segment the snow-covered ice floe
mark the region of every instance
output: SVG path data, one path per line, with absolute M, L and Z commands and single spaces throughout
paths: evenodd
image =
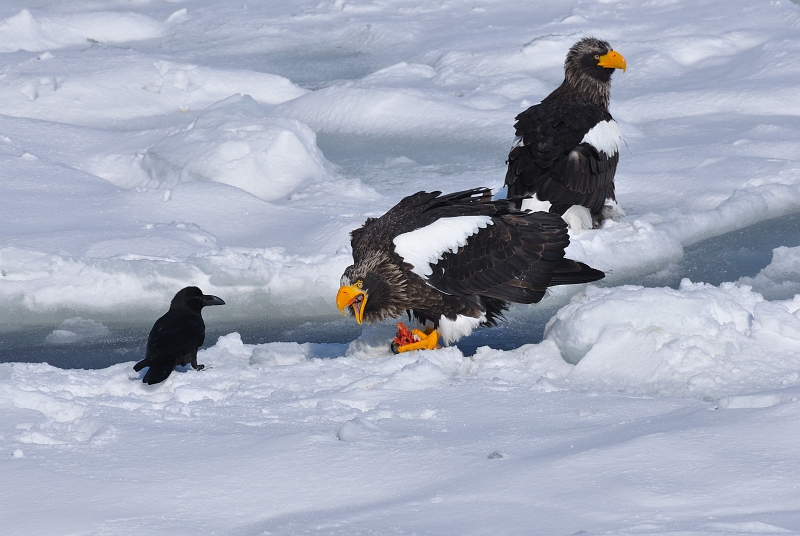
M 320 524 L 335 524 L 345 531 L 383 532 L 385 525 L 445 533 L 482 533 L 473 523 L 506 523 L 511 534 L 531 526 L 530 514 L 548 531 L 608 528 L 611 532 L 660 534 L 791 533 L 797 518 L 795 438 L 800 425 L 800 299 L 768 302 L 748 287 L 727 284 L 717 287 L 685 281 L 679 289 L 626 287 L 588 290 L 559 311 L 547 328 L 546 340 L 510 351 L 481 348 L 469 358 L 455 348 L 392 355 L 386 342 L 394 327 L 386 324 L 367 331 L 352 344 L 244 343 L 238 333 L 227 334 L 198 354 L 206 370 L 180 369 L 161 384 L 147 387 L 127 362 L 101 370 L 63 370 L 44 364 L 0 363 L 0 446 L 7 454 L 0 464 L 9 487 L 0 509 L 12 534 L 71 533 L 91 526 L 114 532 L 159 534 L 236 529 L 246 533 L 315 531 Z M 61 513 L 57 526 L 46 517 L 31 521 L 8 508 L 40 499 L 40 488 L 25 484 L 32 474 L 47 485 L 49 507 Z M 438 530 L 441 515 L 455 519 Z M 661 521 L 664 511 L 681 519 Z M 574 518 L 576 500 L 583 513 Z M 614 514 L 610 520 L 592 509 Z M 784 515 L 772 515 L 776 503 Z
M 204 284 L 203 258 L 228 258 L 232 250 L 256 259 L 268 247 L 278 260 L 254 263 L 259 288 L 268 288 L 242 314 L 291 308 L 309 316 L 320 313 L 322 296 L 333 296 L 350 229 L 393 206 L 400 197 L 421 189 L 453 191 L 481 185 L 500 187 L 515 115 L 548 94 L 563 78 L 563 54 L 579 35 L 605 37 L 631 60 L 629 71 L 613 75 L 611 107 L 625 142 L 616 179 L 618 199 L 627 216 L 596 231 L 576 234 L 567 255 L 608 272 L 606 283 L 628 282 L 671 269 L 690 244 L 800 210 L 800 139 L 796 127 L 795 3 L 777 2 L 760 11 L 745 2 L 721 6 L 712 0 L 693 5 L 693 21 L 703 21 L 703 31 L 684 18 L 682 2 L 660 6 L 629 0 L 605 9 L 601 5 L 520 7 L 501 2 L 487 8 L 458 2 L 421 8 L 394 1 L 379 5 L 342 2 L 231 7 L 198 1 L 197 9 L 168 2 L 117 4 L 102 1 L 57 9 L 16 1 L 0 7 L 0 33 L 3 59 L 0 97 L 0 250 L 0 298 L 9 317 L 32 322 L 43 312 L 41 293 L 48 293 L 48 321 L 93 315 L 102 323 L 112 306 L 153 315 L 160 307 L 143 305 L 133 292 L 93 292 L 98 258 L 114 260 L 99 269 L 110 278 L 128 279 L 155 303 L 167 302 L 176 290 L 172 273 L 179 270 L 184 284 Z M 303 276 L 307 282 L 284 294 L 269 274 L 284 274 L 285 258 L 314 264 Z M 253 278 L 243 272 L 210 291 L 244 301 Z M 174 231 L 153 237 L 173 222 L 193 231 L 182 237 Z M 37 262 L 19 263 L 21 249 L 27 259 L 53 258 L 49 270 Z M 142 259 L 156 262 L 142 271 Z
M 687 281 L 670 290 L 662 281 L 676 277 L 686 247 L 800 211 L 800 40 L 797 1 L 714 0 L 559 2 L 352 0 L 265 2 L 84 0 L 71 2 L 0 1 L 0 351 L 8 328 L 37 323 L 45 350 L 105 342 L 113 322 L 153 323 L 178 289 L 191 284 L 224 299 L 227 320 L 331 319 L 340 274 L 351 261 L 348 232 L 415 191 L 501 187 L 515 116 L 561 83 L 566 49 L 584 35 L 607 39 L 628 61 L 628 71 L 614 75 L 610 107 L 623 138 L 615 192 L 625 216 L 597 230 L 574 233 L 567 255 L 608 273 L 601 286 L 555 290 L 537 307 L 514 307 L 508 315 L 519 326 L 541 311 L 552 317 L 541 342 L 506 351 L 481 347 L 470 357 L 455 348 L 396 356 L 387 352 L 394 325 L 367 330 L 352 344 L 247 343 L 234 333 L 206 342 L 204 371 L 178 370 L 161 386 L 145 387 L 126 361 L 102 370 L 58 369 L 45 364 L 0 363 L 0 532 L 7 534 L 470 534 L 800 534 L 800 401 L 799 243 L 770 243 L 774 259 L 717 286 Z M 714 268 L 714 250 L 702 261 Z

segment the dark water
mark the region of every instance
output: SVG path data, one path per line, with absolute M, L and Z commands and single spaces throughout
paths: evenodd
M 89 339 L 67 344 L 53 344 L 46 341 L 47 336 L 59 327 L 54 325 L 42 326 L 6 327 L 0 334 L 0 362 L 46 362 L 57 367 L 94 369 L 103 368 L 122 362 L 137 361 L 143 358 L 150 325 L 107 324 L 110 334 L 100 338 Z M 246 344 L 255 344 L 282 341 L 326 343 L 344 343 L 354 340 L 360 333 L 360 325 L 342 319 L 301 319 L 261 322 L 246 321 L 232 322 L 207 321 L 205 346 L 213 346 L 219 337 L 237 331 Z
M 686 247 L 684 258 L 668 280 L 660 279 L 655 285 L 676 287 L 682 277 L 718 285 L 725 281 L 735 281 L 741 277 L 755 275 L 771 261 L 773 249 L 780 246 L 800 247 L 800 213 L 767 221 Z M 0 326 L 0 362 L 45 362 L 61 368 L 103 368 L 118 363 L 136 361 L 143 357 L 149 325 L 105 324 L 111 333 L 101 338 L 84 340 L 68 344 L 47 344 L 46 337 L 59 326 Z M 218 318 L 207 322 L 206 346 L 214 345 L 218 337 L 236 331 L 245 343 L 254 344 L 283 341 L 345 344 L 359 336 L 361 328 L 350 319 L 336 316 L 321 318 L 300 318 L 263 321 L 249 321 L 221 322 Z M 541 342 L 546 323 L 557 310 L 533 307 L 521 314 L 519 309 L 512 310 L 507 321 L 496 327 L 476 330 L 472 335 L 459 341 L 456 346 L 467 355 L 472 355 L 480 345 L 505 350 L 517 348 L 525 344 Z M 648 285 L 648 277 L 625 282 Z
M 143 358 L 150 326 L 105 324 L 111 333 L 101 338 L 84 340 L 66 344 L 55 344 L 46 342 L 46 337 L 59 326 L 42 326 L 6 327 L 0 334 L 0 362 L 23 362 L 36 363 L 45 362 L 60 368 L 100 369 L 119 363 L 137 361 Z M 252 322 L 227 323 L 207 322 L 206 347 L 214 345 L 219 337 L 237 331 L 246 344 L 256 344 L 291 341 L 300 343 L 347 344 L 359 336 L 362 329 L 351 319 L 286 320 L 256 323 Z M 523 321 L 512 319 L 500 326 L 476 331 L 472 336 L 461 340 L 457 345 L 467 355 L 473 354 L 478 347 L 487 345 L 499 349 L 513 349 L 528 343 L 541 341 L 547 318 L 539 320 Z
M 227 54 L 218 57 L 206 55 L 202 57 L 191 57 L 192 61 L 215 68 L 232 69 L 239 69 L 278 75 L 287 78 L 296 84 L 307 89 L 315 90 L 350 80 L 358 80 L 388 65 L 381 62 L 373 56 L 360 51 L 334 47 L 333 49 L 301 50 L 296 49 L 268 54 L 259 53 Z
M 673 280 L 666 283 L 676 288 L 683 276 L 695 282 L 703 282 L 717 285 L 727 281 L 735 281 L 742 277 L 752 277 L 772 261 L 772 250 L 780 246 L 793 247 L 800 246 L 800 212 L 756 224 L 749 227 L 706 240 L 685 248 L 684 257 L 679 267 L 680 271 Z

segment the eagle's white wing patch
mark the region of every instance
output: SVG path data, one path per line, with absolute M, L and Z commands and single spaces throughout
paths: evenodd
M 607 157 L 611 157 L 618 152 L 621 139 L 620 131 L 617 123 L 613 119 L 608 121 L 602 121 L 598 123 L 591 129 L 586 134 L 580 143 L 588 143 L 600 152 L 603 152 Z
M 394 238 L 395 252 L 402 257 L 405 262 L 413 265 L 412 272 L 425 279 L 432 274 L 431 265 L 436 264 L 443 254 L 449 251 L 455 253 L 459 247 L 464 246 L 469 238 L 480 230 L 493 223 L 490 216 L 460 216 L 458 217 L 441 218 L 429 225 L 410 232 L 399 235 Z

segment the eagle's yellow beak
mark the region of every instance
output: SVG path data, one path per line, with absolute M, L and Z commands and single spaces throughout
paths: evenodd
M 601 67 L 607 68 L 622 69 L 624 73 L 626 70 L 626 61 L 622 55 L 614 51 L 611 51 L 607 54 L 603 55 L 599 57 L 598 66 L 603 66 Z
M 344 316 L 346 308 L 352 306 L 353 311 L 356 321 L 360 324 L 362 323 L 364 310 L 367 300 L 367 295 L 358 284 L 347 286 L 341 286 L 337 294 L 336 301 L 337 307 Z

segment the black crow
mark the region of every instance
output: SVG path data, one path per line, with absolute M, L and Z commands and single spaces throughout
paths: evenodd
M 344 315 L 349 310 L 358 322 L 372 323 L 402 315 L 405 310 L 423 324 L 427 322 L 435 329 L 426 334 L 415 330 L 417 342 L 401 343 L 397 351 L 435 348 L 439 338 L 448 343 L 470 334 L 477 325 L 494 325 L 507 307 L 507 302 L 535 303 L 541 300 L 549 286 L 591 282 L 603 278 L 605 273 L 564 257 L 569 240 L 566 222 L 556 213 L 518 211 L 514 200 L 492 200 L 489 189 L 479 188 L 441 196 L 441 192 L 419 192 L 405 198 L 380 218 L 369 218 L 363 226 L 351 233 L 354 264 L 345 269 L 336 300 L 337 306 Z
M 192 286 L 180 290 L 171 301 L 169 311 L 157 320 L 149 334 L 145 358 L 133 367 L 137 372 L 148 366 L 149 368 L 142 381 L 150 385 L 162 382 L 169 376 L 175 367 L 190 364 L 196 370 L 202 370 L 205 366 L 197 363 L 197 351 L 204 341 L 205 335 L 205 325 L 200 312 L 204 306 L 225 305 L 224 301 L 216 296 L 204 295 L 199 288 Z

